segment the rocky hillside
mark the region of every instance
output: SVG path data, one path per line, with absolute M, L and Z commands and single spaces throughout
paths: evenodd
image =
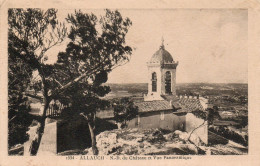
M 190 134 L 185 132 L 177 131 L 171 133 L 156 129 L 143 130 L 133 129 L 114 129 L 116 130 L 105 131 L 96 136 L 97 146 L 99 150 L 99 155 L 233 155 L 246 154 L 248 149 L 242 149 L 241 147 L 237 147 L 230 144 L 222 145 L 220 144 L 212 146 L 207 146 L 193 133 L 188 141 L 188 139 Z M 59 153 L 59 155 L 93 155 L 91 150 L 93 149 L 89 148 L 84 150 L 72 150 Z
M 206 150 L 206 148 L 197 136 L 192 136 L 191 139 L 195 144 L 195 145 L 188 141 L 188 133 L 183 132 L 179 131 L 175 131 L 174 133 L 164 133 L 163 131 L 154 129 L 146 130 L 141 131 L 137 129 L 117 129 L 119 130 L 106 131 L 99 134 L 96 138 L 97 142 L 97 146 L 99 150 L 99 155 L 156 155 L 154 154 L 162 155 L 166 154 L 177 155 L 196 154 L 200 154 L 204 153 L 200 149 Z M 86 154 L 92 155 L 91 148 L 85 150 Z M 195 146 L 199 146 L 199 150 L 197 147 Z

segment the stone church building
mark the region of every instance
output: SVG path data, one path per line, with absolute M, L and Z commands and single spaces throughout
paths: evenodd
M 165 48 L 163 42 L 159 49 L 152 56 L 149 62 L 147 62 L 148 72 L 148 93 L 144 95 L 142 99 L 134 100 L 134 104 L 139 107 L 139 113 L 137 117 L 129 122 L 128 125 L 129 128 L 140 128 L 144 129 L 155 128 L 159 128 L 172 131 L 179 130 L 189 132 L 201 125 L 205 121 L 197 117 L 190 112 L 198 110 L 203 111 L 207 108 L 207 99 L 197 96 L 176 96 L 176 73 L 178 62 L 174 61 L 172 56 Z M 204 143 L 207 143 L 207 136 L 208 134 L 207 125 L 205 125 L 196 130 L 197 135 L 200 135 L 201 139 Z

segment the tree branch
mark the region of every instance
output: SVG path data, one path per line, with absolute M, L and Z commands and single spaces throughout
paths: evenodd
M 89 118 L 83 113 L 78 114 L 82 116 L 83 116 L 87 121 L 89 121 Z
M 81 75 L 65 85 L 61 88 L 56 90 L 57 91 L 52 92 L 49 96 L 51 100 L 52 99 L 57 95 L 60 93 L 61 93 L 68 88 L 73 85 L 73 84 L 78 82 L 85 78 L 86 78 L 90 77 L 87 75 L 90 75 L 98 70 L 100 66 L 97 66 L 97 67 L 91 70 L 88 71 L 90 72 L 87 72 Z
M 188 141 L 194 145 L 198 150 L 198 151 L 199 154 L 204 153 L 202 154 L 207 153 L 205 151 L 198 146 L 192 141 L 191 142 L 190 138 L 194 131 L 201 127 L 205 124 L 206 120 L 204 120 L 204 122 L 199 126 L 194 129 L 193 129 L 188 138 Z
M 193 129 L 188 138 L 189 142 L 190 140 L 190 138 L 194 131 L 201 127 L 205 124 L 206 120 L 204 120 L 204 122 L 200 125 L 194 129 Z
M 39 96 L 35 95 L 34 95 L 27 93 L 24 92 L 23 95 L 37 99 L 41 101 L 42 101 L 43 98 Z
M 18 116 L 16 115 L 12 117 L 8 122 L 9 123 Z
M 58 81 L 54 78 L 52 79 L 61 86 L 62 89 L 63 85 Z

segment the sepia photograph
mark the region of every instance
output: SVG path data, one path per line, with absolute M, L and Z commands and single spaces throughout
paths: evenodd
M 8 152 L 8 156 L 55 156 L 82 155 L 85 159 L 89 155 L 133 155 L 137 157 L 145 155 L 248 155 L 248 122 L 248 9 L 242 9 L 105 9 L 66 9 L 44 8 L 8 8 Z

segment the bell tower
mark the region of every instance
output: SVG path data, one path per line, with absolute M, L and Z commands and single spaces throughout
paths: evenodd
M 144 100 L 146 101 L 161 100 L 165 100 L 161 97 L 164 95 L 169 95 L 176 96 L 176 69 L 178 64 L 179 63 L 174 61 L 170 53 L 166 50 L 165 49 L 164 45 L 164 41 L 162 38 L 162 43 L 158 51 L 155 52 L 149 62 L 147 62 L 148 72 L 148 94 L 144 96 Z

